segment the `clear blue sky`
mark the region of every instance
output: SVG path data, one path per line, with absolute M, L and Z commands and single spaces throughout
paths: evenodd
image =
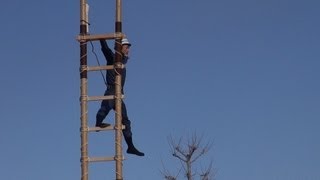
M 160 172 L 162 159 L 173 171 L 177 163 L 170 156 L 167 138 L 170 134 L 177 137 L 194 132 L 205 135 L 208 140 L 213 140 L 214 144 L 206 159 L 201 160 L 204 167 L 213 157 L 217 180 L 320 180 L 320 156 L 320 87 L 319 83 L 320 73 L 320 46 L 319 0 L 188 0 L 180 1 L 166 0 L 158 1 L 136 0 L 123 2 L 123 29 L 132 43 L 131 56 L 128 66 L 128 73 L 125 91 L 129 117 L 133 124 L 134 140 L 138 148 L 146 153 L 146 157 L 141 158 L 125 154 L 124 169 L 124 178 L 130 180 L 139 180 L 162 179 Z M 1 117 L 0 136 L 0 180 L 80 180 L 80 161 L 79 44 L 75 39 L 79 32 L 80 1 L 37 1 L 5 0 L 1 4 L 0 18 L 1 26 L 1 69 L 0 74 L 1 90 L 0 113 Z M 115 1 L 90 0 L 90 33 L 96 34 L 114 31 Z M 112 132 L 89 135 L 89 150 L 92 156 L 101 155 L 108 156 L 113 152 Z M 90 165 L 90 179 L 114 179 L 114 163 L 99 163 Z M 102 95 L 104 91 L 103 79 L 99 73 L 89 74 L 89 95 Z M 89 103 L 89 122 L 92 127 L 99 102 Z M 94 42 L 95 49 L 101 63 L 105 63 L 98 44 Z M 89 65 L 97 65 L 89 45 Z M 113 113 L 109 115 L 108 121 L 112 122 Z

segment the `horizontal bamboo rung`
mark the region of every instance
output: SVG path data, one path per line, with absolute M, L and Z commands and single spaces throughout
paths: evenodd
M 115 96 L 114 95 L 111 95 L 107 96 L 93 96 L 87 97 L 87 101 L 93 101 L 106 100 L 110 100 L 115 99 Z M 124 97 L 124 95 L 121 95 L 122 100 Z
M 91 132 L 96 131 L 97 132 L 101 131 L 114 130 L 114 126 L 110 126 L 112 125 L 109 126 L 104 128 L 96 127 L 92 127 L 88 128 L 88 131 Z
M 91 157 L 93 158 L 88 158 L 88 161 L 91 162 L 99 162 L 110 161 L 114 161 L 115 159 L 115 157 Z
M 109 126 L 104 128 L 96 127 L 90 127 L 88 128 L 88 132 L 93 132 L 96 131 L 94 132 L 104 131 L 111 130 L 115 130 L 115 127 L 111 125 Z M 125 127 L 126 126 L 122 125 L 122 129 L 125 129 Z
M 82 70 L 93 71 L 108 70 L 114 69 L 116 67 L 113 65 L 106 65 L 104 66 L 93 66 L 89 67 L 89 66 Z M 116 68 L 121 68 L 122 68 L 122 69 L 126 66 L 123 64 L 120 66 Z
M 103 40 L 112 39 L 123 38 L 125 37 L 124 34 L 120 33 L 108 33 L 110 34 L 105 34 L 89 35 L 78 35 L 76 39 L 79 41 L 92 41 Z
M 87 101 L 93 101 L 106 100 L 110 100 L 114 99 L 115 96 L 114 95 L 111 95 L 107 96 L 91 96 L 87 98 Z
M 108 65 L 106 66 L 95 66 L 87 67 L 86 70 L 89 71 L 94 71 L 105 70 L 109 70 L 114 69 L 114 66 L 112 65 Z

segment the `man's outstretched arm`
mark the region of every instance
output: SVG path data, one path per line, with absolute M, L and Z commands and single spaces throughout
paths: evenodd
M 104 40 L 100 40 L 101 48 L 102 51 L 108 63 L 109 64 L 113 64 L 114 60 L 114 54 L 110 48 L 108 46 L 107 42 Z

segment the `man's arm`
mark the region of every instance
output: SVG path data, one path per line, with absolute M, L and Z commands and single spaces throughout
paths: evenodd
M 110 48 L 108 46 L 107 42 L 104 40 L 100 40 L 101 48 L 102 51 L 107 61 L 107 64 L 110 65 L 114 63 L 114 54 Z

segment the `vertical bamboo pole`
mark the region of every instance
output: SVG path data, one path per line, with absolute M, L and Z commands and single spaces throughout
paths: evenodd
M 122 93 L 121 91 L 122 87 L 121 80 L 122 78 L 121 73 L 122 69 L 120 68 L 116 68 L 115 87 L 115 94 L 116 92 L 115 99 L 116 123 L 115 138 L 116 142 L 115 143 L 115 148 L 116 154 L 115 158 L 116 162 L 116 180 L 123 180 L 122 171 L 122 106 L 122 101 L 121 97 Z M 116 33 L 120 32 L 121 33 L 122 32 L 121 15 L 121 8 L 122 4 L 121 0 L 116 0 L 116 12 L 115 31 Z M 121 67 L 122 63 L 121 44 L 121 38 L 116 38 L 115 41 L 115 61 L 116 67 Z
M 80 96 L 81 115 L 80 120 L 81 118 L 81 152 L 81 180 L 88 180 L 88 142 L 87 144 L 88 138 L 88 132 L 86 131 L 87 127 L 87 74 L 87 70 L 85 69 L 87 66 L 87 42 L 84 41 L 80 41 L 80 84 L 81 82 L 80 89 Z M 87 33 L 87 19 L 86 12 L 87 5 L 86 0 L 80 0 L 80 34 L 82 35 L 86 35 Z

